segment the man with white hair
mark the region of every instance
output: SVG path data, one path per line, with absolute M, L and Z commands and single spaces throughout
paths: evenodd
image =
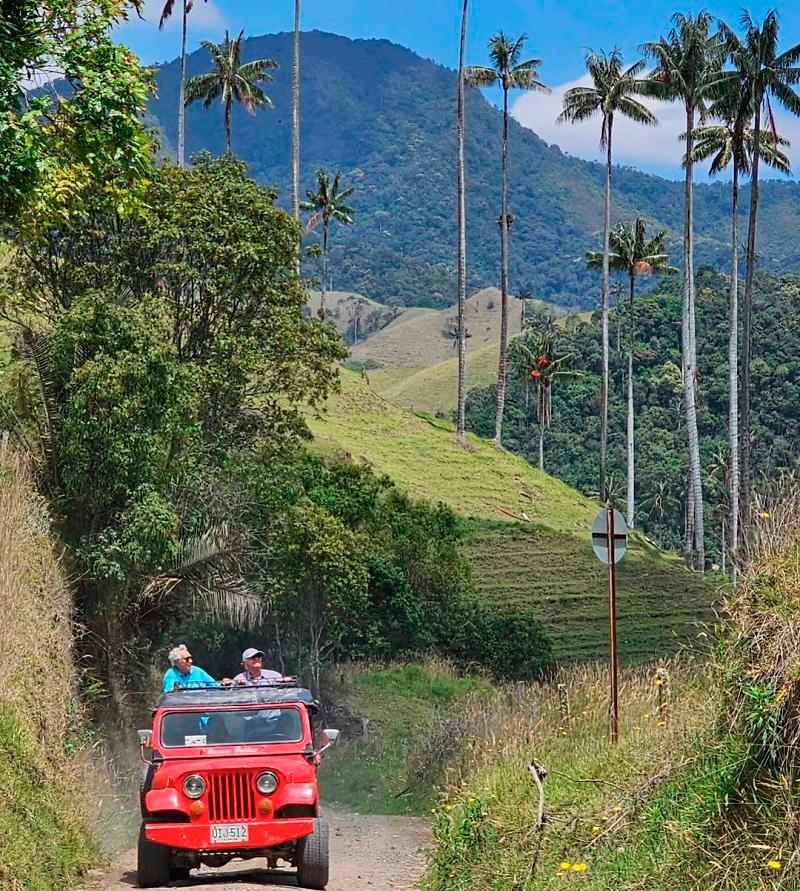
M 176 686 L 185 687 L 200 687 L 217 686 L 217 682 L 203 669 L 194 665 L 192 656 L 185 644 L 180 644 L 169 651 L 168 658 L 171 666 L 165 673 L 163 679 L 163 689 L 164 693 L 171 692 Z

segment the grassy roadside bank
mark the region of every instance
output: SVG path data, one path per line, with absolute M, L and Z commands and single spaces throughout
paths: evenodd
M 85 797 L 74 756 L 80 747 L 83 728 L 77 698 L 70 591 L 51 538 L 47 512 L 22 462 L 8 452 L 0 456 L 0 607 L 4 619 L 0 625 L 0 887 L 6 891 L 49 891 L 70 886 L 97 857 L 87 826 Z
M 447 662 L 431 660 L 424 663 L 381 667 L 352 665 L 333 673 L 331 680 L 331 696 L 336 706 L 331 720 L 344 724 L 344 742 L 331 755 L 320 773 L 322 801 L 335 802 L 362 813 L 387 814 L 429 814 L 436 799 L 436 787 L 443 781 L 445 761 L 453 754 L 452 744 L 462 742 L 453 735 L 454 719 L 468 697 L 484 698 L 491 694 L 491 685 L 483 678 L 459 676 Z

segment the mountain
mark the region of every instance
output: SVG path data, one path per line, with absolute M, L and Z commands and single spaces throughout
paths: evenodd
M 313 187 L 316 168 L 341 169 L 346 183 L 356 186 L 354 227 L 334 227 L 330 268 L 336 288 L 363 294 L 378 301 L 437 306 L 455 302 L 455 73 L 385 40 L 357 40 L 315 31 L 301 35 L 302 71 L 302 189 Z M 588 248 L 599 247 L 603 215 L 603 167 L 568 156 L 512 120 L 510 132 L 511 154 L 510 208 L 514 214 L 510 271 L 512 293 L 528 287 L 536 297 L 569 307 L 585 308 L 597 303 L 597 276 L 587 274 L 580 259 Z M 467 100 L 468 254 L 471 290 L 497 284 L 501 113 L 473 89 Z M 251 116 L 238 106 L 233 113 L 233 146 L 259 180 L 276 185 L 284 205 L 289 199 L 291 124 L 291 34 L 285 33 L 250 38 L 244 44 L 243 59 L 274 58 L 280 66 L 267 89 L 276 106 Z M 671 258 L 679 265 L 683 184 L 619 167 L 614 180 L 614 220 L 643 214 L 655 225 L 669 230 Z M 800 268 L 800 188 L 794 183 L 765 182 L 762 187 L 762 219 L 758 248 L 763 269 Z M 727 185 L 720 183 L 696 187 L 697 263 L 726 268 L 730 199 Z M 160 66 L 156 77 L 158 92 L 148 111 L 163 135 L 166 150 L 176 143 L 179 61 Z M 224 152 L 223 114 L 218 104 L 208 111 L 198 104 L 187 110 L 187 150 Z M 200 49 L 188 57 L 189 76 L 211 69 L 208 52 Z M 744 212 L 748 205 L 747 188 L 740 203 Z

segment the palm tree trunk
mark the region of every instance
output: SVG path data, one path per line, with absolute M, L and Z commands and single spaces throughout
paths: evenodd
M 329 224 L 326 219 L 323 223 L 323 272 L 321 286 L 321 295 L 319 317 L 324 320 L 326 312 L 325 304 L 326 300 L 326 293 L 328 273 L 328 240 Z
M 738 164 L 734 153 L 733 168 L 731 242 L 731 271 L 729 325 L 729 432 L 730 466 L 730 510 L 729 527 L 731 560 L 735 569 L 737 561 L 739 497 L 738 396 L 738 233 L 739 175 Z
M 457 233 L 458 246 L 457 250 L 458 280 L 458 411 L 457 438 L 459 442 L 465 443 L 466 360 L 466 223 L 465 170 L 465 52 L 468 6 L 468 0 L 464 0 L 462 15 L 459 60 L 457 106 Z
M 759 185 L 758 181 L 760 153 L 761 108 L 759 102 L 755 109 L 753 133 L 753 155 L 751 177 L 751 188 L 746 255 L 746 268 L 742 326 L 742 375 L 740 432 L 741 470 L 741 534 L 742 544 L 746 552 L 752 517 L 752 488 L 750 425 L 750 367 L 752 343 L 752 302 L 756 239 L 756 230 L 759 194 Z
M 634 328 L 635 320 L 634 311 L 635 289 L 635 273 L 631 273 L 630 278 L 630 327 L 628 357 L 628 395 L 627 418 L 627 524 L 629 528 L 634 528 L 635 502 L 635 495 L 634 460 L 635 456 L 634 441 L 634 396 L 633 373 Z
M 300 67 L 300 18 L 301 0 L 295 0 L 292 82 L 292 211 L 295 219 L 299 221 L 300 215 Z
M 684 381 L 689 457 L 689 487 L 692 494 L 693 516 L 687 524 L 687 543 L 691 565 L 702 573 L 705 559 L 704 540 L 703 500 L 699 448 L 699 439 L 696 409 L 696 354 L 694 345 L 693 223 L 693 167 L 691 156 L 693 145 L 694 107 L 688 105 L 686 127 L 686 159 L 684 239 L 684 272 L 683 295 L 682 333 L 684 355 Z
M 603 364 L 602 369 L 601 398 L 600 463 L 600 496 L 603 503 L 607 501 L 607 459 L 609 368 L 609 238 L 611 219 L 612 134 L 613 116 L 608 114 L 606 131 L 607 146 L 603 248 L 603 261 L 601 295 L 602 341 Z
M 540 419 L 539 428 L 539 467 L 540 471 L 544 471 L 544 449 L 543 445 L 544 441 L 544 424 Z
M 187 56 L 186 52 L 187 34 L 187 4 L 186 0 L 182 0 L 182 33 L 181 56 L 181 72 L 179 90 L 178 144 L 178 165 L 181 169 L 185 164 L 185 106 L 186 84 L 186 74 Z
M 225 118 L 226 140 L 226 151 L 228 156 L 232 155 L 232 143 L 231 128 L 232 124 L 231 119 L 232 103 L 232 99 L 229 97 L 225 104 Z
M 507 192 L 508 170 L 508 90 L 504 88 L 504 117 L 501 192 L 501 217 L 500 221 L 501 243 L 501 268 L 500 272 L 501 296 L 501 318 L 497 396 L 494 443 L 498 448 L 502 448 L 502 429 L 504 417 L 507 377 L 508 289 L 508 211 Z

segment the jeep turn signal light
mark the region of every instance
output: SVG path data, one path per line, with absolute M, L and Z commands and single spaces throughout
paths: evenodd
M 205 811 L 205 807 L 204 802 L 197 800 L 191 802 L 189 806 L 189 813 L 192 818 L 197 818 L 203 815 Z
M 259 815 L 264 816 L 269 816 L 273 812 L 274 808 L 273 802 L 268 798 L 264 798 L 259 801 L 258 805 L 258 809 Z

